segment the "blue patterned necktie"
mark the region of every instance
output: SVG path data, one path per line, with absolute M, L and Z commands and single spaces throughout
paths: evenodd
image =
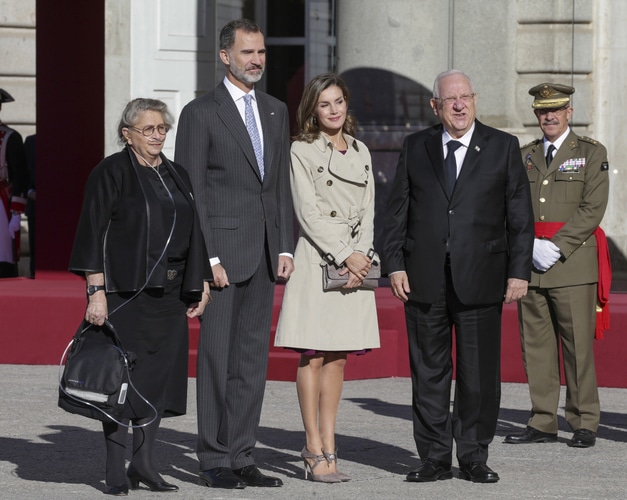
M 248 94 L 244 96 L 245 106 L 245 122 L 253 147 L 257 161 L 261 178 L 263 181 L 264 175 L 264 167 L 263 150 L 251 102 L 252 96 Z
M 449 193 L 449 195 L 452 194 L 456 182 L 457 174 L 457 167 L 455 155 L 455 151 L 463 144 L 457 141 L 452 140 L 447 143 L 447 155 L 445 161 L 445 171 Z

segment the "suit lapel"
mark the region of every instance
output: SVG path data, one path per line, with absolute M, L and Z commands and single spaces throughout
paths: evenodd
M 431 137 L 426 143 L 427 152 L 430 158 L 434 173 L 442 189 L 448 198 L 449 196 L 447 183 L 444 172 L 444 163 L 442 139 L 442 127 L 438 126 Z
M 539 171 L 544 175 L 545 175 L 547 169 L 545 164 L 546 162 L 544 155 L 543 143 L 540 141 L 532 150 L 530 158 L 535 168 Z
M 272 175 L 273 154 L 275 149 L 272 145 L 274 137 L 275 124 L 274 121 L 278 115 L 276 113 L 269 103 L 266 95 L 261 92 L 256 91 L 257 104 L 263 133 L 264 151 L 264 179 L 266 179 L 268 175 Z
M 256 158 L 250 137 L 247 130 L 244 122 L 231 96 L 222 82 L 216 87 L 215 98 L 218 108 L 217 114 L 242 150 L 251 167 L 259 179 L 261 180 Z
M 458 176 L 457 183 L 463 184 L 467 178 L 471 176 L 477 165 L 487 142 L 487 138 L 485 135 L 485 131 L 480 122 L 475 121 L 475 129 L 472 135 L 467 152 L 466 153 L 462 167 Z

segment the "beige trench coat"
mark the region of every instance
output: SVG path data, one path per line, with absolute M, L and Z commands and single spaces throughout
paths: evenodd
M 375 188 L 370 154 L 365 145 L 352 137 L 346 136 L 349 147 L 345 154 L 334 150 L 326 138 L 322 136 L 312 143 L 294 142 L 291 149 L 291 187 L 295 212 L 301 229 L 294 257 L 295 270 L 287 283 L 275 339 L 276 346 L 325 351 L 352 351 L 379 347 L 379 333 L 374 291 L 366 289 L 322 291 L 322 267 L 328 260 L 340 264 L 355 251 L 366 253 L 373 247 L 374 229 L 374 200 Z

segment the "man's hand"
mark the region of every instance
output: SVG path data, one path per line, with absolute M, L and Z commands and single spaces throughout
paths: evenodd
M 229 282 L 228 277 L 226 271 L 222 265 L 219 263 L 212 266 L 213 281 L 211 283 L 212 286 L 216 288 L 221 288 L 228 287 L 230 283 Z
M 560 249 L 552 241 L 545 239 L 536 239 L 534 240 L 533 255 L 533 264 L 536 269 L 545 272 L 555 264 L 559 259 L 561 255 Z
M 287 280 L 294 270 L 294 266 L 293 259 L 286 255 L 279 255 L 278 269 L 277 272 L 278 277 L 282 278 Z
M 527 294 L 528 282 L 524 280 L 513 278 L 509 278 L 507 285 L 506 293 L 504 297 L 504 302 L 507 304 L 514 302 L 518 300 Z
M 410 293 L 410 289 L 407 274 L 405 271 L 401 271 L 393 273 L 389 276 L 391 287 L 393 294 L 402 301 L 405 302 L 408 300 L 408 293 Z

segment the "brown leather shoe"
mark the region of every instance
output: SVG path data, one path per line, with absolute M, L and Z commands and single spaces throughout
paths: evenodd
M 582 428 L 575 431 L 571 440 L 567 444 L 571 447 L 582 448 L 586 448 L 593 447 L 596 442 L 596 433 L 587 429 Z
M 537 443 L 552 442 L 557 442 L 557 433 L 546 433 L 531 427 L 527 426 L 525 430 L 519 433 L 515 433 L 507 435 L 504 440 L 504 443 L 517 444 Z
M 439 480 L 452 479 L 451 464 L 433 459 L 427 458 L 417 470 L 411 472 L 406 476 L 406 480 L 410 482 L 430 482 Z

